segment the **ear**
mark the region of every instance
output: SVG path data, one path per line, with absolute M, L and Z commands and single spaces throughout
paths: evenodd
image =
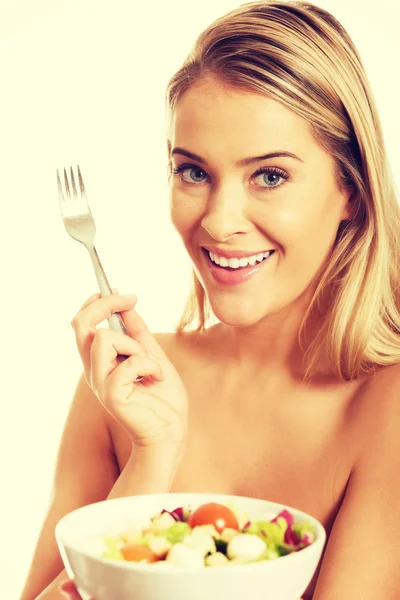
M 347 187 L 343 190 L 342 195 L 343 203 L 342 207 L 341 220 L 346 220 L 344 221 L 352 220 L 355 215 L 355 212 L 357 191 L 354 185 Z

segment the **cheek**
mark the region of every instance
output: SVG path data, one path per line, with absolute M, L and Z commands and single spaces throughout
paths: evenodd
M 262 229 L 266 235 L 280 251 L 285 256 L 292 248 L 296 248 L 299 244 L 299 241 L 305 236 L 307 236 L 307 231 L 310 226 L 310 220 L 304 210 L 301 210 L 297 207 L 276 207 L 276 210 L 271 210 L 265 211 L 254 220 Z
M 203 213 L 203 209 L 200 201 L 196 201 L 196 199 L 190 198 L 172 188 L 170 192 L 170 218 L 175 228 L 182 237 L 188 236 L 201 220 Z
M 268 216 L 268 230 L 269 235 L 279 248 L 283 256 L 289 258 L 295 268 L 304 261 L 315 267 L 321 264 L 332 248 L 340 221 L 335 207 L 337 199 L 330 198 L 321 203 L 321 196 L 316 199 L 309 196 L 301 201 L 301 198 L 297 197 L 296 205 L 285 207 Z

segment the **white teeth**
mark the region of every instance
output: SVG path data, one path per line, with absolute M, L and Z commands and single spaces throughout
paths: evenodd
M 211 260 L 216 264 L 222 267 L 228 267 L 236 269 L 240 267 L 245 267 L 249 265 L 254 266 L 258 262 L 262 262 L 266 257 L 267 259 L 272 252 L 273 251 L 269 251 L 248 257 L 244 258 L 232 258 L 228 259 L 224 257 L 221 257 L 209 251 L 209 255 Z

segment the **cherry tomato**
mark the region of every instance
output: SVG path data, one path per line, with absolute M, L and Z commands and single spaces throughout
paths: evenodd
M 187 522 L 192 528 L 203 525 L 214 525 L 215 529 L 220 533 L 226 528 L 239 529 L 239 526 L 237 518 L 233 511 L 227 507 L 216 503 L 209 503 L 201 506 L 192 514 L 189 517 Z
M 128 544 L 121 547 L 120 550 L 125 560 L 135 562 L 145 561 L 148 563 L 156 562 L 157 558 L 150 548 L 146 545 L 132 544 Z

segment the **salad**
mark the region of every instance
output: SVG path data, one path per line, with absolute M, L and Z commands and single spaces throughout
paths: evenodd
M 216 503 L 207 503 L 193 511 L 188 507 L 180 507 L 172 511 L 163 510 L 151 519 L 137 520 L 134 526 L 115 537 L 107 537 L 104 541 L 106 548 L 102 555 L 103 557 L 152 565 L 152 568 L 171 566 L 186 568 L 209 567 L 242 564 L 274 559 L 300 550 L 310 545 L 315 539 L 314 527 L 307 522 L 296 523 L 293 516 L 288 510 L 283 510 L 272 520 L 250 521 L 247 514 L 235 508 Z

